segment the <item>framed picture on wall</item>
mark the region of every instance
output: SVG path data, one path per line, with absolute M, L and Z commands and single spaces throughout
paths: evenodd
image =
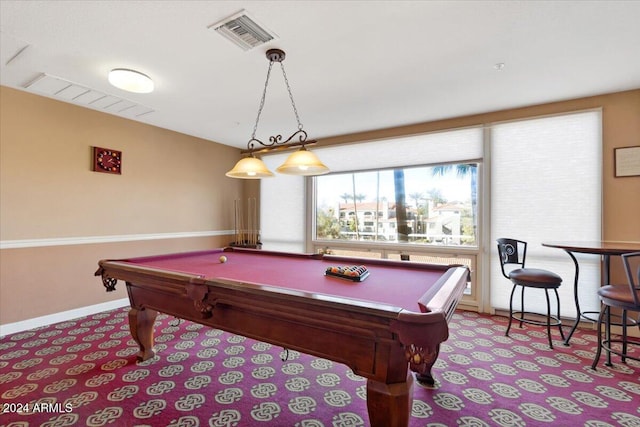
M 640 146 L 632 146 L 628 147 L 614 148 L 614 161 L 615 177 L 623 177 L 640 176 Z

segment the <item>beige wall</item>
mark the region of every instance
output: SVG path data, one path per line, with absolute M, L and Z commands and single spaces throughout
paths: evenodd
M 241 183 L 223 176 L 239 157 L 240 150 L 72 105 L 1 87 L 1 153 L 0 234 L 3 240 L 215 230 L 229 228 L 233 225 L 233 204 L 228 204 L 241 190 Z M 92 172 L 92 145 L 123 151 L 122 176 Z
M 167 239 L 116 243 L 63 245 L 1 250 L 0 255 L 0 325 L 125 297 L 121 290 L 112 294 L 105 294 L 98 279 L 93 277 L 99 259 L 194 249 L 228 244 L 232 236 L 217 236 L 233 229 L 233 200 L 242 196 L 243 182 L 223 176 L 240 157 L 237 149 L 4 87 L 0 87 L 0 238 L 4 243 L 34 239 L 54 239 L 142 235 L 156 236 L 165 233 L 210 233 L 213 237 Z M 92 145 L 123 151 L 122 176 L 92 172 Z
M 1 87 L 0 98 L 0 239 L 9 240 L 220 230 L 233 230 L 233 199 L 259 195 L 259 182 L 227 179 L 224 174 L 238 158 L 238 150 L 146 125 Z M 226 244 L 230 239 L 226 236 L 1 250 L 0 256 L 0 325 L 125 297 L 122 284 L 115 293 L 106 294 L 97 278 L 92 277 L 99 259 L 197 249 Z M 613 172 L 613 148 L 640 144 L 640 90 L 600 96 L 406 126 L 323 139 L 321 145 L 348 143 L 541 115 L 595 108 L 603 108 L 603 239 L 640 241 L 640 177 L 615 178 Z M 92 145 L 123 150 L 123 176 L 114 176 L 90 172 Z M 621 277 L 618 261 L 613 264 L 614 278 Z

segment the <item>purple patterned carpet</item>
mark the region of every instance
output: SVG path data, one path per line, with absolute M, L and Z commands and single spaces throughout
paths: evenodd
M 156 327 L 156 358 L 142 363 L 135 362 L 136 346 L 129 333 L 126 308 L 4 337 L 0 342 L 0 426 L 227 426 L 254 426 L 339 427 L 368 425 L 365 379 L 352 374 L 346 366 L 292 351 L 286 353 L 280 348 L 210 328 L 160 315 Z M 590 369 L 596 342 L 595 331 L 577 331 L 569 348 L 554 340 L 554 350 L 549 350 L 543 329 L 534 327 L 514 328 L 508 338 L 504 336 L 507 318 L 457 311 L 450 326 L 451 336 L 443 346 L 434 373 L 437 383 L 434 389 L 415 387 L 411 426 L 640 426 L 640 362 L 629 361 L 625 366 L 614 356 L 614 367 L 608 368 L 601 362 L 596 372 Z

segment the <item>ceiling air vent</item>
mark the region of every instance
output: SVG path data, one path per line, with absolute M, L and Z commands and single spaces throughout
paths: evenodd
M 277 35 L 259 24 L 243 10 L 219 22 L 211 25 L 207 28 L 213 29 L 246 51 L 275 39 Z
M 61 78 L 42 73 L 22 87 L 26 89 L 45 96 L 97 110 L 131 118 L 139 118 L 144 115 L 154 112 L 154 110 L 143 105 L 135 103 L 131 101 L 82 86 Z

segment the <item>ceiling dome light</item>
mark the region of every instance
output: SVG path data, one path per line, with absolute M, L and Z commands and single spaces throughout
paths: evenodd
M 134 70 L 121 68 L 117 68 L 110 71 L 108 78 L 110 84 L 120 89 L 131 92 L 138 93 L 151 93 L 154 89 L 154 84 L 150 77 L 144 74 Z

